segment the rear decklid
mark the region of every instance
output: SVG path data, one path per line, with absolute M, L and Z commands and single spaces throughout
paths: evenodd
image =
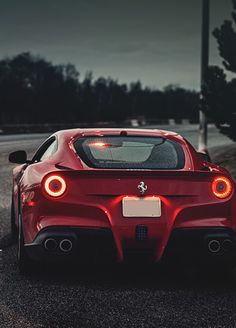
M 200 171 L 166 170 L 140 170 L 94 169 L 89 169 L 87 170 L 78 170 L 62 171 L 57 172 L 64 177 L 68 186 L 67 191 L 71 196 L 75 194 L 77 198 L 80 195 L 115 196 L 133 195 L 140 196 L 146 195 L 153 196 L 180 197 L 180 196 L 199 197 L 205 200 L 205 201 L 210 200 L 214 201 L 216 199 L 212 192 L 212 184 L 215 178 L 221 176 L 218 172 Z M 232 185 L 233 185 L 233 181 L 230 180 Z

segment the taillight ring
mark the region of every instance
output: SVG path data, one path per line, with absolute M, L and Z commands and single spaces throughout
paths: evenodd
M 232 182 L 227 178 L 223 176 L 221 176 L 215 178 L 212 183 L 212 191 L 215 196 L 220 199 L 224 199 L 230 196 L 232 192 L 233 188 Z
M 66 189 L 66 182 L 63 177 L 62 177 L 58 175 L 51 175 L 46 178 L 43 184 L 44 189 L 47 195 L 48 195 L 52 197 L 59 197 L 63 195 L 65 193 Z

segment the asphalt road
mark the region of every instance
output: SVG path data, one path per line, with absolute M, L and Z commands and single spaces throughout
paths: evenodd
M 90 268 L 68 267 L 41 268 L 31 275 L 21 276 L 18 271 L 16 263 L 16 246 L 10 235 L 10 213 L 11 173 L 12 165 L 8 164 L 7 157 L 9 152 L 18 149 L 26 149 L 30 157 L 34 150 L 42 141 L 45 136 L 39 135 L 27 135 L 25 136 L 0 136 L 0 249 L 0 321 L 0 327 L 28 328 L 41 327 L 49 328 L 90 327 L 221 327 L 236 327 L 236 273 L 233 271 L 229 273 L 216 270 L 210 273 L 202 269 L 198 270 L 187 266 L 183 271 L 180 267 L 160 268 L 140 266 L 136 267 L 112 267 L 104 268 L 94 267 Z M 210 132 L 211 147 L 231 144 L 228 140 L 224 139 L 212 128 Z M 194 143 L 195 134 L 193 128 L 183 127 L 181 132 Z

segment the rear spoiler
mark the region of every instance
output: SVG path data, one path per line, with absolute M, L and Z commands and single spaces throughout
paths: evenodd
M 206 177 L 220 175 L 224 175 L 228 176 L 228 175 L 217 170 L 206 171 L 204 170 L 191 171 L 181 170 L 156 170 L 122 169 L 124 170 L 118 169 L 89 169 L 75 170 L 68 167 L 56 165 L 56 168 L 61 170 L 62 173 L 70 172 L 70 174 L 75 174 L 81 176 L 88 176 L 86 177 L 95 176 L 113 176 L 111 177 L 122 176 L 151 176 L 156 177 L 154 176 L 168 177 L 172 176 L 185 177 Z

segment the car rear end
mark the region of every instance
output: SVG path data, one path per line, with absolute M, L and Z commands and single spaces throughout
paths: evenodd
M 38 215 L 32 216 L 25 228 L 28 253 L 34 258 L 93 260 L 112 260 L 120 262 L 134 257 L 139 259 L 144 258 L 156 262 L 166 258 L 176 258 L 183 255 L 189 258 L 226 259 L 233 259 L 235 247 L 235 203 L 234 182 L 226 172 L 211 164 L 202 162 L 184 139 L 171 134 L 154 132 L 145 134 L 119 131 L 112 134 L 98 133 L 83 133 L 70 141 L 69 146 L 80 166 L 76 169 L 58 169 L 44 176 L 41 182 L 40 189 L 35 195 L 34 200 Z

